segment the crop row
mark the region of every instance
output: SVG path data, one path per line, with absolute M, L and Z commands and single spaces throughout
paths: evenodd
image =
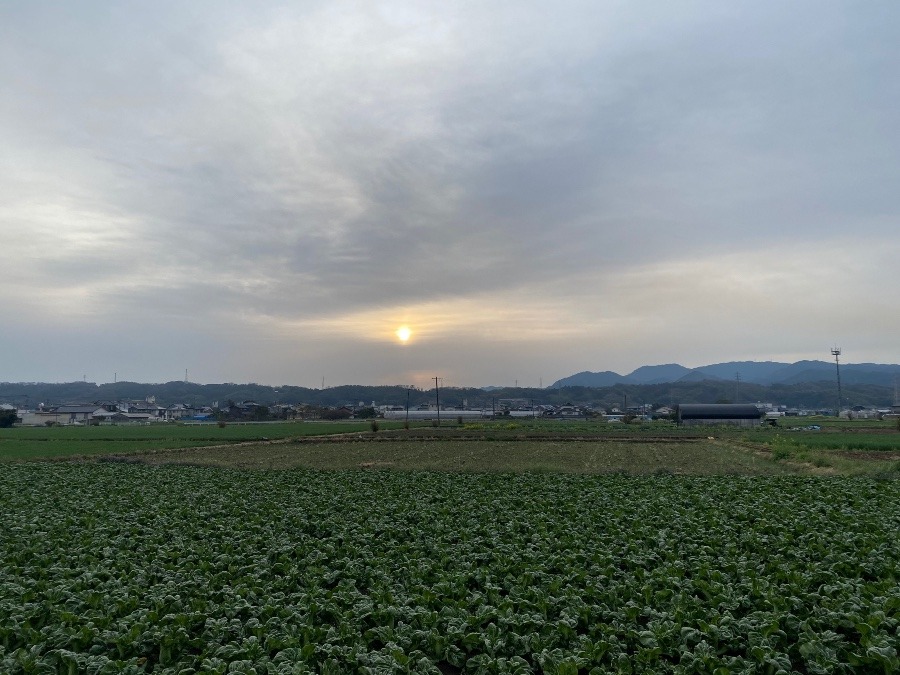
M 86 672 L 429 673 L 786 672 L 895 672 L 900 641 L 900 482 L 822 479 L 538 474 L 459 474 L 384 472 L 253 472 L 111 464 L 6 466 L 0 480 L 0 672 Z

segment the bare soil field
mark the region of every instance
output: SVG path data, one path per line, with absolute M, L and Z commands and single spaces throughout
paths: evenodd
M 353 469 L 368 470 L 377 469 L 480 472 L 527 472 L 604 473 L 623 472 L 633 474 L 665 473 L 699 475 L 743 474 L 748 475 L 771 475 L 794 473 L 795 469 L 771 460 L 751 450 L 708 439 L 548 440 L 525 440 L 421 439 L 405 441 L 361 435 L 355 438 L 344 437 L 339 440 L 248 444 L 236 446 L 165 450 L 104 460 L 136 461 L 156 465 L 180 464 L 258 469 L 306 468 L 332 470 Z

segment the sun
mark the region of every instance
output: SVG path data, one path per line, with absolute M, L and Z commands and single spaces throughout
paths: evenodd
M 406 343 L 410 338 L 412 334 L 411 329 L 407 326 L 402 326 L 394 332 L 401 343 Z

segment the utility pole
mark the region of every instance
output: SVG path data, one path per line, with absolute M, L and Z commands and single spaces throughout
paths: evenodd
M 437 411 L 437 426 L 440 426 L 440 414 L 439 391 L 439 376 L 434 376 L 435 386 L 436 401 Z
M 734 403 L 738 403 L 739 393 L 739 386 L 741 381 L 741 377 L 740 372 L 735 372 L 735 390 Z
M 842 397 L 840 376 L 839 363 L 839 357 L 841 354 L 841 348 L 837 347 L 833 347 L 831 350 L 831 354 L 835 357 L 837 378 L 838 398 L 837 416 L 840 417 L 842 402 Z
M 406 426 L 408 429 L 409 419 L 409 411 L 410 397 L 411 385 L 407 387 L 406 408 Z

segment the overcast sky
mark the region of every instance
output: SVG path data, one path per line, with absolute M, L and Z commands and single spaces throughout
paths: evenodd
M 427 384 L 437 374 L 448 385 L 540 385 L 583 370 L 628 372 L 641 365 L 677 362 L 689 367 L 730 360 L 830 359 L 830 346 L 842 346 L 845 361 L 900 363 L 900 2 L 709 1 L 321 2 L 122 2 L 9 0 L 0 4 L 0 279 L 4 298 L 0 337 L 0 381 L 164 381 L 243 382 L 308 386 L 347 384 Z M 411 332 L 404 344 L 395 333 L 403 325 Z

